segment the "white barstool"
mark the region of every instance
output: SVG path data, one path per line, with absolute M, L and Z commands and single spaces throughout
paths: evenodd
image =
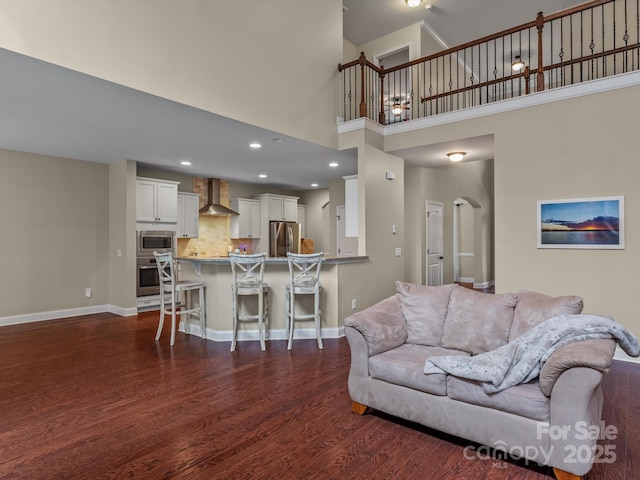
M 202 338 L 206 338 L 205 321 L 205 307 L 204 286 L 203 282 L 186 280 L 182 281 L 177 280 L 175 273 L 175 264 L 172 252 L 159 254 L 154 252 L 159 277 L 160 295 L 160 318 L 157 333 L 155 339 L 159 341 L 163 327 L 165 314 L 171 314 L 172 320 L 170 345 L 174 345 L 175 341 L 176 321 L 176 315 L 180 315 L 185 320 L 185 333 L 188 329 L 188 321 L 191 316 L 197 317 L 200 321 Z M 198 303 L 194 306 L 191 295 L 194 290 L 198 290 Z M 168 306 L 165 299 L 166 294 L 170 294 L 170 305 Z M 183 292 L 186 298 L 184 303 L 180 300 Z
M 268 327 L 268 284 L 264 283 L 263 277 L 266 253 L 259 254 L 230 254 L 233 282 L 232 286 L 233 306 L 233 337 L 230 351 L 235 351 L 238 333 L 238 326 L 240 322 L 254 321 L 258 322 L 261 349 L 266 351 L 266 343 Z M 240 315 L 239 296 L 249 296 L 257 294 L 258 304 L 258 313 L 254 315 Z
M 294 333 L 294 324 L 296 320 L 309 320 L 313 319 L 315 321 L 316 337 L 319 349 L 323 349 L 321 330 L 320 294 L 321 286 L 319 281 L 321 264 L 323 259 L 323 252 L 314 254 L 297 254 L 289 253 L 287 254 L 290 278 L 286 288 L 287 313 L 286 318 L 285 332 L 288 337 L 288 349 L 292 349 L 292 344 Z M 296 295 L 314 295 L 314 306 L 313 313 L 303 314 L 296 314 Z

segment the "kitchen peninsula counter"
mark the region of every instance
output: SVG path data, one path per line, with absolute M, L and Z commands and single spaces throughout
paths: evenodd
M 178 262 L 188 262 L 192 263 L 197 274 L 200 274 L 201 268 L 203 264 L 224 265 L 230 265 L 230 258 L 227 256 L 202 256 L 189 256 L 177 257 Z M 343 256 L 339 257 L 335 256 L 325 256 L 323 259 L 323 265 L 332 265 L 364 262 L 368 260 L 368 256 Z M 266 265 L 288 264 L 287 257 L 267 257 L 265 261 Z
M 231 341 L 232 323 L 232 299 L 231 286 L 233 281 L 229 256 L 179 256 L 180 279 L 200 280 L 204 282 L 206 291 L 206 337 L 216 341 Z M 353 256 L 345 257 L 325 256 L 321 268 L 320 282 L 322 286 L 321 297 L 321 321 L 323 338 L 336 338 L 344 334 L 343 319 L 352 312 L 352 300 L 356 298 L 357 287 L 349 279 L 354 270 L 369 262 L 368 256 Z M 268 296 L 269 310 L 269 339 L 274 340 L 285 339 L 285 322 L 286 310 L 285 287 L 289 279 L 288 262 L 286 257 L 267 257 L 264 273 L 264 280 L 269 286 Z M 258 340 L 257 321 L 239 325 L 238 340 Z M 315 339 L 315 330 L 313 322 L 297 321 L 295 331 L 295 338 L 304 338 Z M 298 307 L 312 312 L 312 296 L 304 296 Z M 241 299 L 247 304 L 242 308 L 247 308 L 253 312 L 256 308 L 255 297 Z M 198 335 L 201 333 L 198 322 L 187 325 L 188 332 Z

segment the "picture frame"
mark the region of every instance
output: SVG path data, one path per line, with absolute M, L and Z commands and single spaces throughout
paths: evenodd
M 624 196 L 610 196 L 608 197 L 598 197 L 537 201 L 537 248 L 580 249 L 624 249 Z

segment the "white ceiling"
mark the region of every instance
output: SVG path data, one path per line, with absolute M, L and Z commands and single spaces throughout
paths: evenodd
M 226 180 L 266 184 L 283 189 L 307 190 L 312 182 L 326 187 L 331 178 L 357 173 L 357 159 L 354 151 L 339 152 L 154 96 L 5 50 L 0 48 L 0 148 L 106 163 L 127 159 L 196 176 L 222 178 Z M 423 20 L 431 32 L 448 46 L 454 46 L 532 20 L 540 9 L 547 14 L 582 2 L 564 0 L 432 0 L 430 11 L 423 8 L 409 9 L 403 0 L 344 0 L 344 36 L 353 43 L 359 44 Z M 442 152 L 458 150 L 483 152 L 479 155 L 468 155 L 465 160 L 492 158 L 492 141 L 482 137 L 417 149 L 395 152 L 404 155 L 410 165 L 437 165 L 442 163 Z M 248 144 L 255 141 L 263 144 L 259 152 L 249 149 Z M 188 169 L 179 165 L 181 160 L 190 160 L 193 164 Z M 340 163 L 338 168 L 327 167 L 332 160 Z M 260 172 L 268 175 L 267 179 L 258 179 Z
M 369 41 L 413 24 L 424 21 L 426 30 L 431 32 L 449 47 L 453 47 L 535 20 L 538 12 L 548 15 L 586 2 L 582 0 L 422 0 L 421 5 L 415 8 L 409 8 L 404 0 L 343 0 L 344 9 L 343 16 L 343 33 L 345 38 L 355 45 L 361 45 Z M 426 9 L 427 4 L 432 7 Z

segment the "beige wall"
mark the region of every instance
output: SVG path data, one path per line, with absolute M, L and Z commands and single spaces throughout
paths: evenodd
M 80 2 L 73 0 L 5 0 L 0 3 L 0 47 L 11 50 L 231 118 L 327 146 L 336 146 L 337 136 L 335 128 L 339 92 L 335 70 L 343 55 L 342 22 L 342 1 L 240 0 L 121 1 L 97 0 Z
M 344 139 L 346 143 L 356 142 L 361 144 L 358 150 L 359 235 L 358 241 L 359 254 L 369 256 L 369 261 L 363 264 L 353 264 L 340 266 L 338 278 L 340 287 L 338 302 L 338 313 L 341 320 L 353 312 L 351 308 L 351 299 L 357 299 L 358 309 L 362 309 L 394 293 L 395 289 L 395 280 L 403 280 L 405 264 L 404 256 L 395 256 L 395 249 L 399 247 L 405 255 L 404 200 L 405 191 L 404 176 L 404 159 L 385 153 L 371 144 L 382 140 L 369 133 L 357 132 L 354 136 Z M 394 181 L 386 180 L 385 173 L 389 171 L 394 172 L 396 176 Z M 392 225 L 397 225 L 397 234 L 392 233 Z
M 409 47 L 409 59 L 413 60 L 421 57 L 421 51 L 422 41 L 421 36 L 423 31 L 419 23 L 410 26 L 360 45 L 357 48 L 358 54 L 364 51 L 368 60 L 375 63 L 374 59 L 378 56 L 390 53 L 404 47 Z M 354 60 L 358 57 L 354 57 L 349 60 Z
M 426 284 L 426 224 L 425 209 L 427 200 L 440 202 L 444 204 L 443 217 L 444 241 L 444 283 L 453 283 L 453 207 L 455 200 L 461 197 L 472 199 L 481 207 L 477 213 L 479 225 L 474 225 L 476 255 L 475 260 L 480 263 L 474 267 L 475 275 L 474 279 L 477 284 L 490 282 L 494 279 L 493 272 L 492 236 L 493 230 L 493 161 L 476 161 L 435 168 L 427 168 L 413 167 L 406 170 L 405 221 L 407 228 L 407 254 L 405 272 L 407 281 Z
M 4 226 L 0 242 L 0 249 L 3 253 L 2 272 L 0 283 L 3 301 L 0 305 L 0 317 L 102 305 L 108 303 L 109 194 L 108 190 L 109 170 L 107 165 L 9 151 L 0 149 L 0 223 Z M 92 288 L 92 297 L 85 298 L 85 288 Z
M 129 160 L 121 160 L 108 166 L 109 170 L 109 187 L 108 194 L 109 212 L 108 281 L 109 289 L 108 302 L 114 312 L 121 314 L 131 314 L 135 312 L 136 304 L 136 198 L 137 191 L 136 180 L 136 162 Z M 75 201 L 82 202 L 84 198 L 78 197 Z
M 328 188 L 314 190 L 310 190 L 302 192 L 298 192 L 299 197 L 299 203 L 306 205 L 305 211 L 306 215 L 306 238 L 314 239 L 314 248 L 315 252 L 328 251 L 329 245 L 325 245 L 324 238 L 324 232 L 330 229 L 330 219 L 328 215 L 323 214 L 324 210 L 330 206 L 325 206 L 330 200 L 330 192 Z
M 640 263 L 640 246 L 637 241 L 640 233 L 640 191 L 636 182 L 640 175 L 640 165 L 637 161 L 637 117 L 632 107 L 640 101 L 640 87 L 636 86 L 597 95 L 531 108 L 516 117 L 516 112 L 502 115 L 495 127 L 500 133 L 496 135 L 496 273 L 497 289 L 501 291 L 528 288 L 554 294 L 574 293 L 583 296 L 587 312 L 608 314 L 631 329 L 636 335 L 640 334 L 640 321 L 635 303 L 635 266 Z M 591 197 L 623 194 L 626 208 L 626 248 L 622 250 L 553 250 L 536 248 L 536 200 Z M 530 132 L 534 132 L 540 141 L 532 143 Z M 522 148 L 523 145 L 536 145 L 536 148 Z
M 385 149 L 392 150 L 400 146 L 408 147 L 494 133 L 495 153 L 494 165 L 495 197 L 495 279 L 497 292 L 531 289 L 551 295 L 576 294 L 585 298 L 585 311 L 610 315 L 639 335 L 640 325 L 633 296 L 635 267 L 640 261 L 640 245 L 635 241 L 640 233 L 640 191 L 637 187 L 637 180 L 640 176 L 640 165 L 635 160 L 637 145 L 635 112 L 630 106 L 640 101 L 640 85 L 517 110 L 385 137 Z M 605 196 L 624 195 L 626 204 L 626 248 L 622 250 L 568 250 L 536 249 L 536 204 L 537 200 Z M 416 232 L 407 242 L 421 241 Z M 463 196 L 465 192 L 455 192 L 455 196 Z

